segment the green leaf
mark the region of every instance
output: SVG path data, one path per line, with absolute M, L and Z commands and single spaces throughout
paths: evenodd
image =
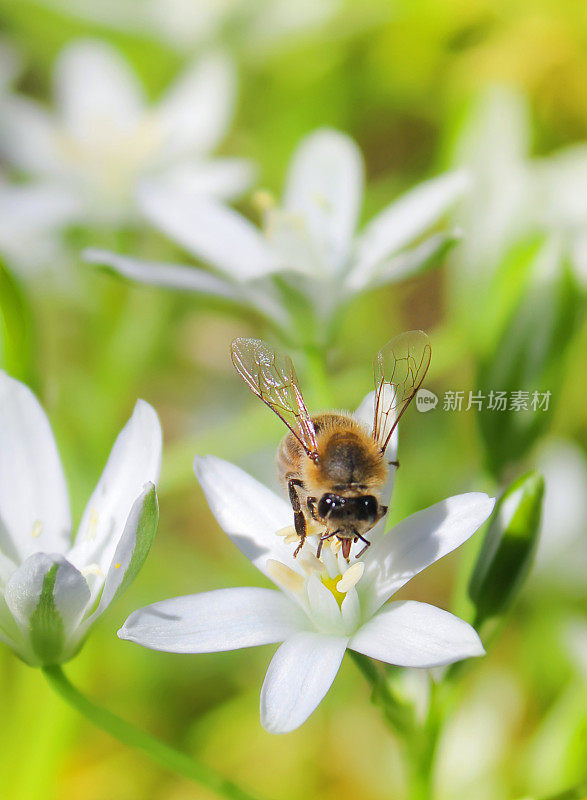
M 32 647 L 42 663 L 47 664 L 60 663 L 65 637 L 63 621 L 55 605 L 54 596 L 54 590 L 59 564 L 54 564 L 44 576 L 41 593 L 36 607 L 30 618 L 30 635 Z
M 534 257 L 529 285 L 511 314 L 496 347 L 480 364 L 476 391 L 486 399 L 478 416 L 481 435 L 484 442 L 487 464 L 498 478 L 509 465 L 517 463 L 525 457 L 537 439 L 548 427 L 552 419 L 566 366 L 566 357 L 570 342 L 577 328 L 581 303 L 581 296 L 564 251 L 555 241 L 545 241 Z M 489 407 L 489 399 L 498 392 L 506 392 L 507 408 L 500 410 Z M 519 410 L 511 407 L 516 392 L 525 399 L 526 408 Z
M 474 626 L 478 628 L 488 619 L 503 615 L 518 594 L 529 572 L 538 542 L 545 481 L 539 473 L 532 471 L 512 483 L 499 500 L 494 511 L 469 583 L 469 595 L 475 607 L 475 617 Z

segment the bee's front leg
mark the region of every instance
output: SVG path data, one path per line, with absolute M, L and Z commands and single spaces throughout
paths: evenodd
M 320 517 L 318 516 L 317 507 L 316 509 L 317 498 L 313 497 L 308 497 L 306 503 L 312 517 L 316 522 L 321 522 Z
M 300 542 L 293 554 L 295 558 L 303 547 L 306 536 L 306 520 L 302 510 L 300 500 L 297 491 L 297 487 L 303 486 L 303 481 L 292 478 L 288 480 L 288 490 L 290 502 L 294 513 L 294 525 L 296 532 L 300 538 Z

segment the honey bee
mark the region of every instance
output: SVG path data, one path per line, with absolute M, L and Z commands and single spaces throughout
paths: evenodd
M 324 542 L 335 537 L 340 541 L 344 559 L 349 559 L 352 544 L 361 541 L 365 545 L 356 557 L 360 557 L 371 544 L 365 536 L 387 512 L 387 507 L 381 503 L 381 493 L 391 464 L 398 466 L 398 462 L 386 462 L 385 451 L 398 422 L 423 382 L 430 362 L 431 350 L 428 338 L 422 331 L 410 331 L 393 338 L 379 351 L 374 360 L 375 376 L 374 420 L 370 430 L 348 413 L 335 411 L 309 416 L 291 359 L 276 352 L 265 342 L 255 339 L 236 338 L 231 344 L 231 354 L 234 367 L 255 395 L 270 407 L 289 429 L 278 448 L 276 459 L 280 480 L 288 494 L 294 514 L 294 527 L 299 539 L 294 558 L 301 551 L 313 521 L 323 527 L 316 554 L 319 558 Z

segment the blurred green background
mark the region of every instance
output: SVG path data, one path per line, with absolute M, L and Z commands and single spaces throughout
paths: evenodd
M 159 599 L 224 586 L 263 585 L 261 578 L 218 529 L 190 468 L 195 453 L 213 453 L 242 465 L 262 480 L 273 481 L 273 454 L 282 431 L 237 381 L 227 354 L 233 336 L 267 336 L 259 318 L 195 296 L 128 284 L 81 261 L 80 250 L 91 245 L 181 262 L 186 256 L 144 222 L 115 231 L 98 226 L 72 225 L 64 234 L 62 255 L 42 270 L 26 270 L 6 252 L 2 283 L 2 366 L 33 386 L 51 419 L 65 464 L 72 501 L 78 519 L 116 435 L 140 396 L 159 412 L 165 435 L 158 534 L 144 570 L 126 595 L 109 610 L 68 672 L 73 679 L 106 706 L 275 800 L 404 797 L 405 785 L 398 745 L 386 730 L 354 665 L 347 661 L 323 705 L 301 729 L 282 738 L 269 735 L 258 724 L 258 695 L 271 647 L 194 657 L 155 653 L 116 639 L 115 632 L 131 610 Z M 371 387 L 371 357 L 385 341 L 403 330 L 422 327 L 432 338 L 433 358 L 426 386 L 437 394 L 491 385 L 491 371 L 505 354 L 517 353 L 512 386 L 553 314 L 574 322 L 556 329 L 534 374 L 553 394 L 553 412 L 521 451 L 505 417 L 480 426 L 475 411 L 418 413 L 412 408 L 401 425 L 399 471 L 392 500 L 395 520 L 462 490 L 498 491 L 529 467 L 545 470 L 548 499 L 537 563 L 488 655 L 462 676 L 460 705 L 443 732 L 436 776 L 437 796 L 443 800 L 549 797 L 584 780 L 587 757 L 587 644 L 585 557 L 586 444 L 584 279 L 565 249 L 556 276 L 573 274 L 563 303 L 550 289 L 541 306 L 529 289 L 532 257 L 552 228 L 548 218 L 515 232 L 496 254 L 475 253 L 475 234 L 488 214 L 482 198 L 454 215 L 466 238 L 433 271 L 363 296 L 349 307 L 327 360 L 333 407 L 354 408 Z M 11 89 L 52 104 L 51 73 L 60 48 L 79 37 L 101 38 L 116 46 L 140 76 L 150 99 L 158 97 L 188 59 L 212 43 L 225 46 L 238 64 L 239 86 L 235 118 L 218 152 L 253 159 L 260 169 L 256 185 L 279 195 L 290 156 L 301 137 L 318 126 L 329 125 L 354 136 L 364 155 L 367 180 L 364 220 L 412 185 L 467 160 L 466 137 L 478 110 L 494 90 L 516 99 L 529 127 L 527 150 L 520 158 L 542 160 L 587 138 L 587 4 L 554 0 L 371 0 L 323 3 L 319 11 L 290 7 L 288 25 L 265 25 L 278 4 L 256 2 L 159 4 L 168 18 L 193 10 L 205 23 L 196 35 L 173 37 L 140 22 L 148 3 L 46 2 L 0 0 L 3 39 L 22 63 Z M 212 795 L 163 771 L 88 725 L 52 694 L 42 678 L 3 647 L 0 651 L 0 799 L 111 800 L 206 798 Z M 458 610 L 476 541 L 409 583 L 402 595 Z M 580 197 L 572 234 L 587 236 L 587 183 L 571 187 Z M 519 133 L 510 129 L 506 103 L 495 112 L 504 123 L 504 139 L 484 133 L 497 152 L 508 148 Z M 496 171 L 496 205 L 506 204 L 510 190 L 508 167 Z M 258 222 L 253 190 L 237 202 L 238 209 Z M 517 316 L 528 297 L 535 306 L 521 338 Z M 1 170 L 6 180 L 23 181 L 7 163 Z M 494 447 L 500 437 L 513 447 Z

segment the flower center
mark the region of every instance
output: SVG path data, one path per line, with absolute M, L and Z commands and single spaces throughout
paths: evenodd
M 346 593 L 338 591 L 337 586 L 342 576 L 338 575 L 332 579 L 325 571 L 321 576 L 321 580 L 324 585 L 329 589 L 335 598 L 340 608 L 342 605 L 342 603 L 346 596 Z

